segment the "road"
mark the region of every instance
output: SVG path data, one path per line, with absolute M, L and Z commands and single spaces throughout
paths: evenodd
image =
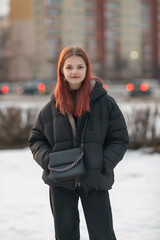
M 7 106 L 19 106 L 29 104 L 27 105 L 34 106 L 42 106 L 49 101 L 50 97 L 50 95 L 21 95 L 23 96 L 9 94 L 7 95 L 0 95 L 0 107 Z M 108 94 L 112 96 L 117 102 L 118 103 L 129 103 L 133 104 L 144 103 L 160 103 L 160 91 L 158 88 L 154 93 L 154 94 L 150 96 L 140 97 L 129 97 L 127 92 L 123 89 L 120 89 L 119 91 L 118 87 L 114 88 L 113 86 L 108 92 Z

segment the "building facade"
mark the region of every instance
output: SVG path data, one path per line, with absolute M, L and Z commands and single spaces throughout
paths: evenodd
M 160 0 L 89 0 L 29 0 L 25 1 L 17 0 L 11 0 L 11 8 L 10 16 L 12 23 L 11 38 L 12 42 L 13 62 L 11 70 L 11 79 L 27 80 L 32 79 L 56 79 L 56 73 L 57 63 L 60 51 L 66 46 L 73 45 L 79 45 L 85 48 L 91 59 L 94 74 L 96 74 L 104 79 L 123 80 L 139 77 L 151 78 L 160 76 L 160 52 L 159 48 L 160 38 Z
M 133 0 L 129 1 L 125 0 L 106 0 L 104 12 L 106 21 L 105 34 L 105 39 L 106 47 L 105 51 L 106 65 L 107 72 L 105 76 L 110 79 L 128 79 L 132 78 L 139 77 L 149 78 L 158 77 L 158 70 L 160 65 L 159 58 L 159 46 L 158 33 L 159 19 L 158 15 L 159 4 L 160 4 L 158 0 Z
M 11 44 L 10 46 L 12 54 L 12 58 L 10 68 L 10 79 L 13 81 L 25 81 L 29 79 L 30 79 L 33 74 L 32 69 L 32 65 L 34 64 L 33 60 L 34 44 L 34 31 L 33 18 L 32 20 L 33 13 L 32 2 L 31 0 L 27 1 L 12 0 L 10 4 L 10 11 L 11 29 L 10 34 Z
M 9 67 L 11 55 L 11 53 L 9 49 L 9 38 L 10 26 L 10 22 L 8 16 L 1 16 L 0 19 L 0 83 L 7 80 L 8 82 L 9 78 Z
M 12 52 L 12 57 L 10 73 L 10 81 L 24 81 L 40 79 L 45 78 L 46 74 L 46 62 L 44 52 L 45 54 L 44 27 L 44 15 L 43 0 L 31 0 L 25 1 L 15 0 L 11 0 L 10 5 L 10 17 L 11 23 L 10 37 L 11 43 L 10 47 Z

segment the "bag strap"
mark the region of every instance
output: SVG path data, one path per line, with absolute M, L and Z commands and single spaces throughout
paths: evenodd
M 85 136 L 87 127 L 88 119 L 89 117 L 87 112 L 87 116 L 85 122 L 84 127 L 81 138 L 81 146 L 82 148 L 85 141 Z

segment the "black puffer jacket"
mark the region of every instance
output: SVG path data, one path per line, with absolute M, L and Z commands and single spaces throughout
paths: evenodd
M 89 119 L 86 132 L 86 137 L 84 146 L 85 154 L 85 159 L 84 157 L 87 173 L 85 179 L 81 179 L 81 184 L 85 191 L 91 188 L 98 190 L 111 189 L 114 179 L 113 169 L 124 156 L 128 142 L 128 134 L 124 118 L 119 108 L 113 98 L 110 97 L 100 83 L 96 83 L 94 88 L 92 91 L 90 99 L 90 108 Z M 65 150 L 73 147 L 73 137 L 69 120 L 68 115 L 63 116 L 55 106 L 55 100 L 53 97 L 50 102 L 40 111 L 35 124 L 31 131 L 31 133 L 28 142 L 30 148 L 37 163 L 44 169 L 43 176 L 44 182 L 50 185 L 58 186 L 62 186 L 66 188 L 73 189 L 75 188 L 75 180 L 51 182 L 47 177 L 48 173 L 49 153 L 55 151 Z M 88 113 L 85 113 L 78 119 L 76 131 L 76 138 L 75 140 L 76 146 L 79 146 L 82 133 L 86 117 Z

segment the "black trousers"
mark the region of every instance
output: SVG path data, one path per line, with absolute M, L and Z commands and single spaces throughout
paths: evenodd
M 55 227 L 55 240 L 80 240 L 79 224 L 79 220 L 78 201 L 80 196 L 87 226 L 90 240 L 116 240 L 113 228 L 112 220 L 112 216 L 110 203 L 108 191 L 90 191 L 86 194 L 81 188 L 77 188 L 77 189 L 73 191 L 60 187 L 56 187 L 54 188 L 50 187 L 50 199 L 51 209 L 53 214 Z

